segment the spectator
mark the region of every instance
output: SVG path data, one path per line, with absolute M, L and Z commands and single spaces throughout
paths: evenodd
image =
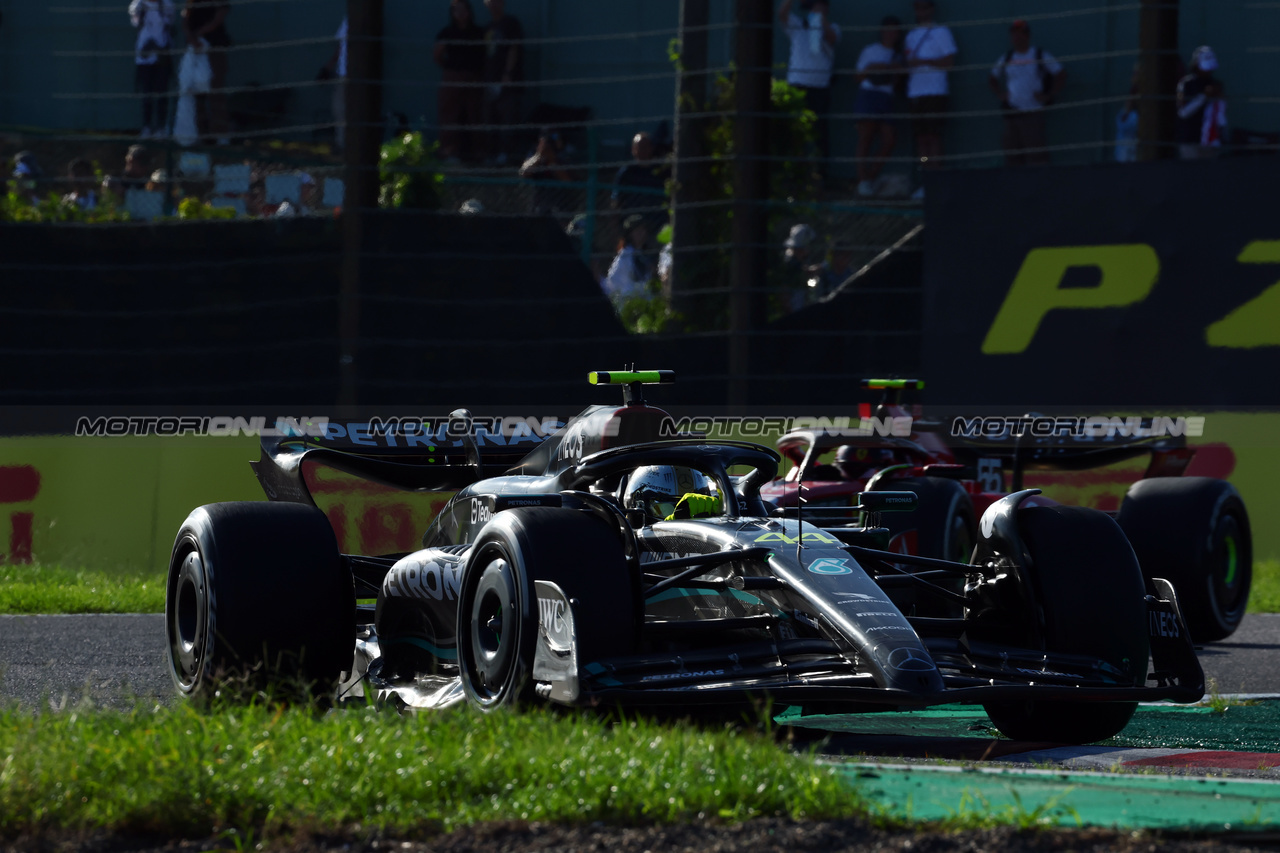
M 1013 22 L 1010 29 L 1011 49 L 998 60 L 988 79 L 991 90 L 1000 100 L 1004 111 L 1002 142 L 1008 167 L 1050 162 L 1044 108 L 1062 88 L 1065 82 L 1065 70 L 1052 54 L 1031 44 L 1031 30 L 1027 21 L 1019 19 Z
M 43 172 L 38 163 L 34 154 L 29 151 L 21 151 L 13 156 L 11 176 L 13 180 L 12 186 L 15 191 L 33 204 L 40 202 L 40 182 L 43 176 Z
M 187 45 L 207 54 L 211 70 L 210 93 L 198 97 L 198 111 L 203 120 L 205 135 L 216 138 L 218 146 L 229 144 L 230 123 L 227 102 L 228 49 L 231 42 L 225 23 L 231 7 L 228 0 L 187 0 L 183 15 L 183 24 Z
M 879 180 L 886 161 L 896 145 L 896 129 L 890 118 L 895 108 L 895 94 L 905 68 L 905 59 L 901 50 L 903 35 L 901 22 L 896 16 L 887 16 L 882 20 L 879 41 L 864 47 L 857 64 L 859 88 L 853 111 L 860 116 L 857 127 L 858 193 L 862 195 L 875 195 L 879 188 Z M 878 150 L 871 156 L 878 142 Z
M 335 151 L 341 152 L 345 148 L 346 103 L 346 81 L 348 74 L 348 48 L 349 20 L 345 15 L 335 35 L 336 43 L 334 53 L 328 62 L 321 70 L 320 79 L 334 79 L 334 87 L 331 96 L 331 110 L 334 128 Z
M 438 114 L 441 157 L 454 162 L 476 154 L 470 128 L 480 123 L 483 103 L 481 84 L 485 63 L 484 30 L 476 23 L 470 0 L 451 0 L 449 24 L 437 33 L 434 51 L 434 60 L 443 69 L 438 98 Z
M 782 297 L 782 307 L 785 314 L 802 309 L 808 300 L 808 282 L 822 267 L 820 249 L 817 232 L 811 225 L 801 223 L 792 227 L 784 244 L 784 266 L 793 273 L 787 276 L 788 282 L 792 283 Z
M 1140 67 L 1135 65 L 1131 81 L 1129 96 L 1116 119 L 1116 143 L 1115 158 L 1117 162 L 1137 162 L 1139 118 L 1138 109 L 1139 81 Z
M 1219 67 L 1216 55 L 1208 45 L 1196 48 L 1192 56 L 1190 72 L 1178 82 L 1176 102 L 1178 113 L 1177 140 L 1181 159 L 1198 159 L 1215 157 L 1220 152 L 1226 123 L 1226 104 L 1222 85 L 1212 74 Z
M 550 181 L 568 182 L 571 178 L 561 162 L 565 145 L 560 133 L 545 127 L 540 135 L 534 154 L 523 163 L 519 173 L 521 177 L 533 183 L 533 195 L 532 212 L 536 215 L 553 215 L 560 211 L 559 199 L 563 195 L 559 188 L 547 185 Z
M 830 260 L 825 261 L 813 270 L 808 282 L 808 301 L 811 303 L 819 301 L 831 295 L 851 279 L 855 271 L 853 267 L 854 248 L 849 242 L 839 241 L 832 247 Z
M 829 20 L 830 0 L 799 0 L 800 15 L 791 11 L 795 0 L 783 0 L 778 15 L 790 42 L 787 82 L 804 93 L 806 105 L 817 117 L 817 146 L 820 159 L 819 170 L 823 170 L 830 154 L 829 119 L 831 100 L 830 88 L 836 49 L 841 37 L 840 27 Z
M 619 243 L 618 252 L 602 284 L 603 291 L 617 303 L 634 296 L 645 294 L 650 280 L 654 274 L 654 267 L 647 254 L 649 237 L 648 227 L 643 216 L 633 214 L 623 222 L 623 236 Z
M 166 136 L 168 113 L 168 92 L 172 69 L 171 49 L 172 45 L 171 28 L 176 14 L 171 0 L 132 0 L 127 10 L 137 33 L 135 48 L 135 87 L 142 96 L 142 126 L 140 134 L 142 138 Z
M 490 151 L 496 165 L 503 165 L 518 156 L 510 127 L 519 123 L 521 110 L 524 55 L 522 26 L 516 17 L 505 13 L 505 0 L 484 0 L 491 19 L 485 31 L 486 57 L 484 73 L 485 87 L 485 122 L 498 129 L 490 131 Z
M 122 174 L 118 176 L 110 176 L 105 179 L 102 186 L 103 194 L 110 193 L 123 202 L 128 191 L 145 189 L 150 175 L 151 165 L 149 154 L 143 145 L 133 145 L 127 150 Z
M 308 216 L 314 213 L 319 201 L 319 189 L 314 179 L 306 172 L 299 174 L 299 189 L 297 201 L 284 200 L 276 209 L 273 216 L 282 217 Z
M 958 50 L 953 35 L 947 27 L 936 25 L 936 3 L 932 0 L 914 0 L 913 8 L 917 25 L 907 36 L 905 41 L 907 64 L 910 70 L 907 85 L 907 95 L 912 113 L 916 116 L 914 127 L 917 154 L 922 169 L 930 170 L 941 168 L 943 151 L 943 113 L 947 112 L 949 92 L 948 69 L 953 68 Z M 923 200 L 923 186 L 912 197 Z
M 666 218 L 665 190 L 670 171 L 669 165 L 654 158 L 654 142 L 650 134 L 641 131 L 635 135 L 631 145 L 632 162 L 619 168 L 614 180 L 615 185 L 611 195 L 611 206 L 617 211 L 636 211 L 647 208 L 659 208 L 659 210 L 643 212 L 651 231 L 659 231 Z
M 70 162 L 68 169 L 68 180 L 71 190 L 61 198 L 64 204 L 73 204 L 83 211 L 91 211 L 96 209 L 98 204 L 98 195 L 93 165 L 80 157 Z

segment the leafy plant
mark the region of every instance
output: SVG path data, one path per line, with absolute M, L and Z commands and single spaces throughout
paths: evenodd
M 235 209 L 215 207 L 196 197 L 186 197 L 178 205 L 177 219 L 186 220 L 227 220 L 236 218 Z
M 1231 698 L 1222 694 L 1216 679 L 1210 677 L 1207 682 L 1207 694 L 1201 701 L 1200 705 L 1209 707 L 1214 714 L 1224 715 L 1231 706 L 1250 706 L 1260 704 L 1257 700 Z
M 1036 830 L 1058 824 L 1068 818 L 1078 826 L 1083 826 L 1083 821 L 1078 811 L 1063 801 L 1075 790 L 1074 786 L 1052 796 L 1033 808 L 1029 808 L 1025 805 L 1019 792 L 1011 786 L 1008 790 L 1014 802 L 1001 806 L 995 806 L 979 792 L 966 789 L 962 794 L 960 805 L 943 823 L 955 829 L 985 829 L 1004 826 L 1011 826 L 1021 831 Z
M 427 143 L 420 132 L 411 132 L 387 142 L 382 146 L 379 165 L 380 184 L 379 205 L 384 208 L 423 210 L 439 210 L 442 205 L 441 189 L 444 179 L 437 156 L 438 143 Z
M 732 248 L 732 204 L 736 196 L 733 171 L 737 152 L 734 131 L 734 98 L 738 74 L 718 76 L 708 111 L 721 117 L 705 127 L 705 150 L 710 159 L 705 195 L 706 204 L 699 212 L 699 244 L 718 247 L 697 253 L 682 253 L 680 279 L 686 286 L 723 291 L 720 295 L 696 297 L 686 314 L 700 320 L 692 325 L 699 329 L 722 328 L 727 324 L 728 301 L 726 295 Z M 814 172 L 817 116 L 805 104 L 804 93 L 784 80 L 774 80 L 771 87 L 771 117 L 769 127 L 770 199 L 788 201 L 785 207 L 770 208 L 770 231 L 794 221 L 795 207 L 817 199 L 818 179 Z M 785 283 L 771 266 L 769 287 L 782 292 Z M 770 307 L 772 314 L 784 312 L 780 302 Z
M 98 204 L 93 210 L 85 210 L 73 201 L 67 201 L 53 192 L 41 199 L 35 200 L 19 191 L 17 183 L 10 181 L 6 195 L 0 196 L 0 222 L 21 223 L 91 223 L 128 222 L 130 218 L 127 212 L 117 207 L 114 197 L 107 194 L 101 195 Z
M 681 321 L 683 316 L 672 310 L 659 281 L 655 279 L 649 282 L 645 293 L 632 296 L 619 302 L 617 306 L 619 317 L 628 331 L 634 334 L 651 334 L 665 331 L 670 325 Z

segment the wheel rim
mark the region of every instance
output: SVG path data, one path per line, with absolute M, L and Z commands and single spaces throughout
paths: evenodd
M 207 655 L 207 592 L 203 560 L 198 550 L 192 547 L 179 558 L 169 581 L 168 596 L 170 608 L 167 620 L 167 629 L 171 664 L 175 678 L 183 692 L 190 692 L 197 686 Z
M 1227 625 L 1233 625 L 1243 610 L 1246 602 L 1250 583 L 1250 568 L 1247 564 L 1247 558 L 1243 552 L 1240 526 L 1235 517 L 1227 514 L 1223 519 L 1216 536 L 1218 547 L 1214 549 L 1212 569 L 1210 577 L 1212 592 L 1222 618 Z
M 509 561 L 497 555 L 481 571 L 470 600 L 467 631 L 471 643 L 464 653 L 465 674 L 472 693 L 480 704 L 488 706 L 502 704 L 511 693 L 518 655 L 519 611 L 515 571 Z

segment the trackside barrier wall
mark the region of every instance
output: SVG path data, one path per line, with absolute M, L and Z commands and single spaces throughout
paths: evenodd
M 153 405 L 330 407 L 338 396 L 339 275 L 342 268 L 341 222 L 333 219 L 302 217 L 261 221 L 175 223 L 108 226 L 0 225 L 0 280 L 8 283 L 0 297 L 0 323 L 5 330 L 6 381 L 0 389 L 0 405 Z M 632 363 L 678 369 L 681 381 L 662 398 L 670 404 L 722 406 L 726 401 L 729 333 L 629 335 L 559 222 L 548 217 L 482 217 L 403 212 L 366 216 L 357 364 L 360 404 L 383 405 L 584 405 L 583 378 L 589 370 Z M 839 295 L 752 332 L 751 401 L 754 405 L 847 404 L 861 376 L 919 369 L 919 241 Z

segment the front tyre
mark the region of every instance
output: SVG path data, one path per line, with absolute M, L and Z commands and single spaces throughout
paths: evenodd
M 205 505 L 192 512 L 179 530 L 169 564 L 166 592 L 166 648 L 170 674 L 181 696 L 207 702 L 226 685 L 324 697 L 352 662 L 355 630 L 355 602 L 352 578 L 339 552 L 330 523 L 318 509 L 293 503 L 240 502 Z
M 1025 507 L 1018 510 L 1019 529 L 1033 562 L 1024 571 L 1044 616 L 1040 629 L 1045 651 L 1092 657 L 1100 661 L 1102 677 L 1126 688 L 1145 685 L 1149 654 L 1144 581 L 1134 553 L 1119 526 L 1106 514 L 1086 508 L 1064 506 Z M 1065 743 L 1091 743 L 1114 736 L 1126 726 L 1136 709 L 1137 702 L 1085 702 L 1033 700 L 987 704 L 985 708 L 994 726 L 1011 739 Z
M 469 701 L 483 711 L 528 704 L 534 698 L 533 664 L 538 636 L 539 614 L 534 582 L 540 580 L 557 584 L 574 604 L 575 646 L 580 667 L 595 661 L 634 652 L 639 628 L 636 622 L 638 579 L 631 576 L 618 533 L 585 511 L 555 508 L 523 508 L 501 511 L 482 529 L 467 557 L 458 604 L 458 656 L 462 687 Z

